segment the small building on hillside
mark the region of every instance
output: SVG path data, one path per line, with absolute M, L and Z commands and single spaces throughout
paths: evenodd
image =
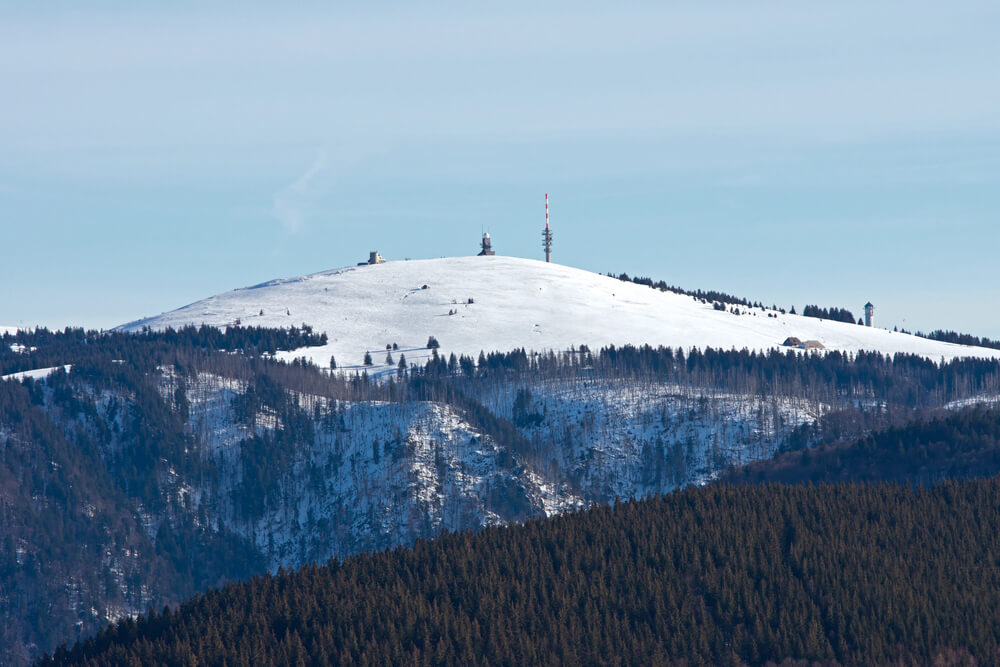
M 481 250 L 477 256 L 494 256 L 495 252 L 492 250 L 491 243 L 491 238 L 489 232 L 483 234 L 481 245 Z
M 362 262 L 358 263 L 358 266 L 372 265 L 377 264 L 381 264 L 386 263 L 385 258 L 380 255 L 378 251 L 371 251 L 369 258 L 367 262 Z
M 870 301 L 865 304 L 864 308 L 865 318 L 865 326 L 869 327 L 873 327 L 873 318 L 874 306 Z
M 822 350 L 826 348 L 820 341 L 814 340 L 809 340 L 803 341 L 797 337 L 792 336 L 785 339 L 783 343 L 784 346 L 792 347 L 805 350 Z

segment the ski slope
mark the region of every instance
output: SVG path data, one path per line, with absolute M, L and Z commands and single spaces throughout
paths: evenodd
M 779 347 L 787 337 L 819 341 L 828 350 L 914 353 L 936 361 L 965 357 L 1000 357 L 1000 350 L 950 344 L 886 330 L 748 308 L 740 315 L 716 310 L 694 298 L 658 290 L 566 266 L 519 258 L 475 256 L 393 262 L 344 268 L 290 279 L 279 279 L 213 296 L 170 312 L 122 325 L 121 330 L 158 329 L 194 324 L 284 327 L 306 323 L 329 336 L 328 345 L 282 353 L 285 358 L 306 357 L 325 368 L 334 355 L 340 368 L 360 368 L 366 351 L 373 356 L 373 372 L 386 369 L 386 344 L 400 347 L 391 353 L 395 364 L 404 353 L 408 363 L 422 363 L 431 353 L 425 346 L 430 335 L 440 341 L 440 353 L 476 356 L 482 351 L 509 351 L 519 347 L 531 351 L 565 350 L 584 344 L 594 349 L 613 344 L 764 350 Z

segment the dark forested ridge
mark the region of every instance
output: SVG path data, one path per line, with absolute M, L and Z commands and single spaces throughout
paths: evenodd
M 717 486 L 691 489 L 654 499 L 597 507 L 582 513 L 472 534 L 453 534 L 406 549 L 361 556 L 288 574 L 260 577 L 194 598 L 179 608 L 121 622 L 74 648 L 61 650 L 43 664 L 437 664 L 753 664 L 800 660 L 834 664 L 995 664 L 1000 658 L 1000 478 L 913 488 L 905 485 Z
M 199 442 L 185 428 L 186 395 L 161 396 L 156 380 L 160 365 L 190 373 L 198 369 L 219 369 L 237 376 L 252 377 L 266 367 L 273 373 L 303 375 L 303 370 L 266 362 L 257 355 L 322 340 L 306 328 L 281 331 L 232 327 L 227 331 L 191 328 L 139 334 L 101 333 L 79 329 L 51 332 L 44 329 L 4 336 L 0 348 L 0 374 L 72 363 L 71 373 L 59 369 L 42 382 L 0 381 L 0 617 L 0 664 L 21 664 L 62 637 L 87 635 L 97 629 L 108 615 L 117 616 L 155 602 L 176 604 L 199 590 L 263 571 L 265 561 L 246 539 L 227 530 L 209 527 L 195 507 L 177 495 L 185 478 L 213 479 L 217 471 L 202 460 Z
M 976 407 L 953 414 L 946 413 L 930 420 L 922 420 L 874 432 L 859 440 L 822 442 L 811 448 L 783 453 L 770 460 L 754 463 L 729 473 L 726 478 L 736 483 L 758 483 L 774 481 L 789 483 L 810 481 L 817 482 L 894 480 L 927 483 L 948 479 L 960 479 L 991 476 L 1000 473 L 1000 409 Z
M 291 350 L 306 346 L 326 344 L 326 334 L 315 334 L 308 324 L 288 329 L 272 329 L 234 325 L 222 330 L 204 325 L 199 327 L 187 326 L 177 330 L 169 328 L 162 331 L 145 330 L 137 334 L 114 331 L 102 332 L 77 328 L 51 331 L 45 328 L 7 333 L 0 337 L 0 375 L 64 364 L 74 363 L 91 358 L 110 358 L 137 362 L 136 353 L 143 353 L 151 359 L 158 359 L 173 350 L 236 351 L 249 355 L 272 354 L 279 350 Z

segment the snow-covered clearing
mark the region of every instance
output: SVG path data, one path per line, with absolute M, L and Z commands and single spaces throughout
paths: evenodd
M 21 381 L 26 378 L 37 380 L 46 378 L 53 373 L 61 369 L 70 372 L 72 364 L 60 366 L 50 367 L 25 371 L 4 375 L 0 379 L 1 380 L 8 380 Z
M 948 402 L 944 407 L 949 410 L 959 410 L 977 405 L 990 406 L 1000 405 L 1000 395 L 983 395 Z

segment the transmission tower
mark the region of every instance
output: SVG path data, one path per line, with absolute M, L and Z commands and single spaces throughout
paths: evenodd
M 545 253 L 545 261 L 550 262 L 553 235 L 549 225 L 549 204 L 548 195 L 546 192 L 545 197 L 545 228 L 542 235 L 543 237 L 543 246 Z

